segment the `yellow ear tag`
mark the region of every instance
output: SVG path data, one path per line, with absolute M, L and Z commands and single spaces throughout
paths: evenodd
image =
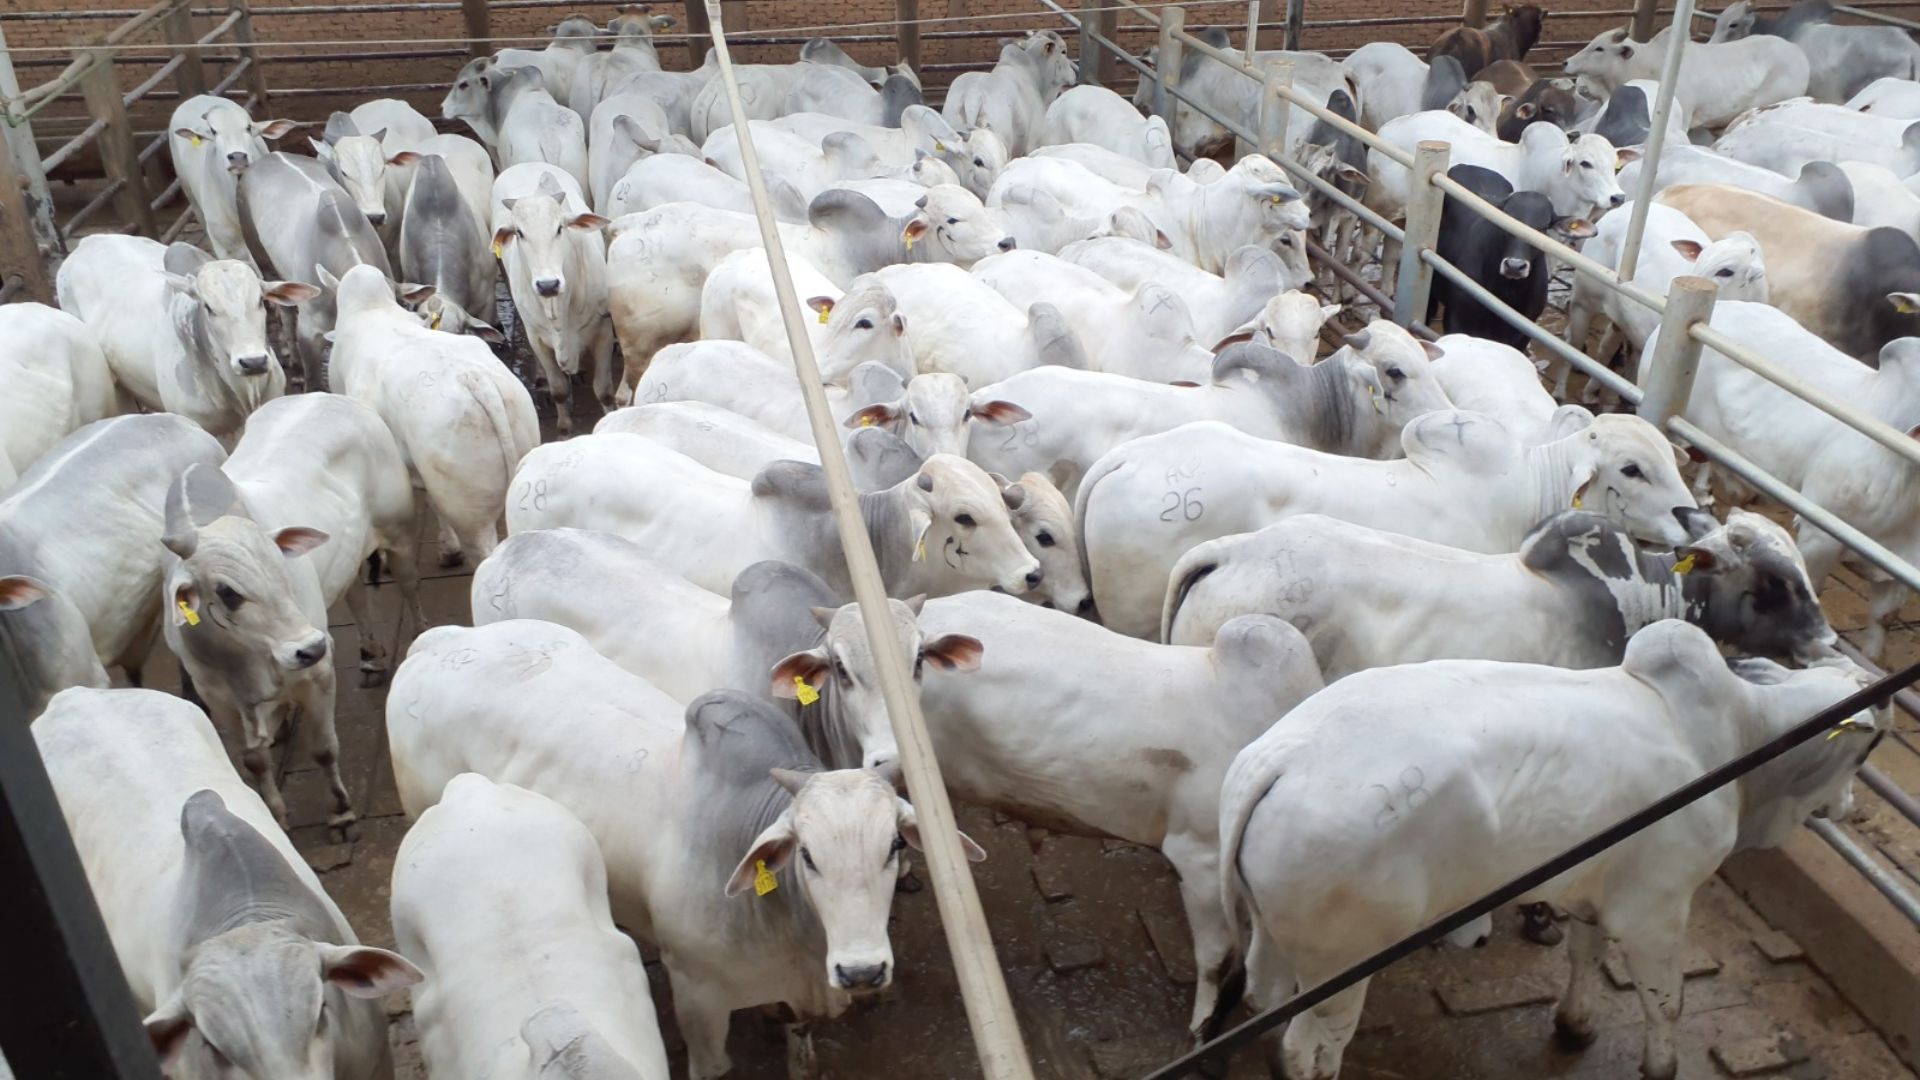
M 796 697 L 802 706 L 810 706 L 819 700 L 820 696 L 819 692 L 809 685 L 802 676 L 794 676 L 793 680 L 796 691 Z
M 1871 723 L 1863 720 L 1858 713 L 1839 722 L 1830 732 L 1826 738 L 1830 741 L 1856 726 L 1871 730 Z
M 874 418 L 870 415 L 863 414 L 861 417 L 860 427 L 870 427 L 874 426 Z
M 201 620 L 196 611 L 185 601 L 177 601 L 177 606 L 186 623 L 190 627 L 197 626 Z
M 189 137 L 191 147 L 197 148 L 202 145 L 204 140 L 196 134 L 190 134 Z
M 912 250 L 917 238 L 914 233 L 903 233 L 903 238 L 906 250 L 909 252 Z
M 430 325 L 430 330 L 439 330 L 442 322 L 442 313 L 436 311 L 432 318 Z
M 1695 553 L 1690 553 L 1677 561 L 1673 568 L 1673 572 L 1678 575 L 1685 575 L 1694 569 L 1696 561 Z
M 947 149 L 943 142 L 936 140 L 934 144 L 934 148 L 937 153 L 946 153 Z
M 926 551 L 923 538 L 916 545 L 915 561 L 926 561 Z
M 818 323 L 824 325 L 829 321 L 829 317 L 831 313 L 831 308 L 822 307 L 818 312 Z
M 765 860 L 756 860 L 756 868 L 754 880 L 754 889 L 756 896 L 764 896 L 774 891 L 779 887 L 775 875 L 768 869 Z
M 493 257 L 497 260 L 501 258 L 503 251 L 501 243 L 496 239 L 492 244 L 492 251 Z

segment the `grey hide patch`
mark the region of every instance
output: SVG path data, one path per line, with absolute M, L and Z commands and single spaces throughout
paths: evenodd
M 863 492 L 877 491 L 895 486 L 917 473 L 923 463 L 923 457 L 892 431 L 876 426 L 857 428 L 848 435 L 845 447 L 847 461 L 856 489 Z
M 192 276 L 203 266 L 212 261 L 212 257 L 206 252 L 195 246 L 181 242 L 174 242 L 167 247 L 163 255 L 163 267 L 167 272 L 184 276 Z
M 1522 543 L 1519 554 L 1523 566 L 1555 583 L 1575 597 L 1580 614 L 1566 630 L 1586 636 L 1594 646 L 1616 656 L 1623 655 L 1627 639 L 1641 628 L 1661 619 L 1688 615 L 1668 563 L 1640 551 L 1629 535 L 1606 517 L 1589 511 L 1567 510 L 1538 524 Z
M 202 790 L 189 797 L 181 811 L 181 829 L 186 851 L 184 881 L 189 891 L 188 913 L 189 943 L 197 943 L 248 923 L 295 918 L 299 935 L 339 945 L 330 913 L 287 862 L 279 850 L 252 825 L 235 815 L 214 791 Z
M 1074 330 L 1058 307 L 1049 302 L 1036 302 L 1028 308 L 1029 331 L 1042 364 L 1085 370 L 1089 365 L 1083 346 Z

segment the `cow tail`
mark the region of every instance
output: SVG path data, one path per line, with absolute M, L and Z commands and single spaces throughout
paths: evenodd
M 496 436 L 502 456 L 504 490 L 510 488 L 519 460 L 514 441 L 511 425 L 497 387 L 477 372 L 464 372 L 461 376 L 462 384 L 486 414 Z
M 1222 902 L 1232 943 L 1227 970 L 1222 974 L 1220 994 L 1214 1009 L 1202 1027 L 1201 1039 L 1212 1040 L 1225 1030 L 1227 1021 L 1244 996 L 1247 982 L 1247 954 L 1253 943 L 1253 922 L 1257 917 L 1251 892 L 1245 881 L 1240 864 L 1241 847 L 1251 815 L 1284 773 L 1276 773 L 1260 790 L 1259 795 L 1244 804 L 1221 838 Z
M 1118 459 L 1116 454 L 1110 451 L 1095 462 L 1082 478 L 1075 497 L 1074 514 L 1075 535 L 1079 540 L 1080 567 L 1083 578 L 1093 592 L 1098 605 L 1098 592 L 1095 588 L 1091 567 L 1086 527 L 1088 507 L 1097 485 L 1109 474 L 1124 464 L 1124 459 Z
M 1161 643 L 1170 643 L 1172 630 L 1180 608 L 1193 589 L 1202 581 L 1219 568 L 1220 562 L 1195 548 L 1182 555 L 1170 577 L 1166 598 L 1163 605 L 1160 639 Z

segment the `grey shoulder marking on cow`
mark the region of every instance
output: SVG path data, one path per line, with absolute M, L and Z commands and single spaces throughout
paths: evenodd
M 259 922 L 293 920 L 299 933 L 311 940 L 342 944 L 330 911 L 272 843 L 258 829 L 233 813 L 215 791 L 201 790 L 188 798 L 181 809 L 180 825 L 186 851 L 183 879 L 189 894 L 187 903 L 189 942 L 197 943 L 242 926 Z
M 1467 84 L 1466 74 L 1459 60 L 1451 55 L 1443 55 L 1432 60 L 1422 92 L 1421 109 L 1427 111 L 1444 109 Z
M 891 128 L 898 128 L 902 114 L 911 105 L 924 104 L 922 89 L 905 75 L 896 74 L 888 77 L 880 90 L 882 125 Z
M 857 428 L 847 435 L 845 447 L 847 462 L 856 488 L 861 491 L 874 491 L 892 487 L 916 473 L 923 464 L 922 456 L 892 431 L 877 426 Z
M 1806 163 L 1793 183 L 1800 205 L 1835 221 L 1852 223 L 1855 207 L 1855 194 L 1851 180 L 1840 167 L 1830 162 L 1820 161 Z
M 1028 330 L 1034 341 L 1037 355 L 1043 364 L 1085 370 L 1090 366 L 1082 343 L 1058 306 L 1047 302 L 1036 302 L 1027 308 Z
M 163 269 L 169 273 L 187 276 L 194 274 L 199 268 L 212 261 L 212 256 L 196 246 L 182 242 L 175 242 L 168 245 L 163 254 Z
M 1523 566 L 1566 590 L 1574 599 L 1581 615 L 1568 623 L 1568 631 L 1585 635 L 1592 644 L 1620 657 L 1629 637 L 1640 628 L 1660 619 L 1681 616 L 1683 605 L 1667 563 L 1641 552 L 1628 534 L 1600 513 L 1567 509 L 1538 524 L 1523 541 L 1518 555 Z
M 1644 92 L 1637 86 L 1621 85 L 1610 97 L 1594 131 L 1617 147 L 1639 146 L 1646 141 L 1650 132 L 1650 111 Z
M 751 480 L 751 492 L 755 497 L 790 501 L 801 509 L 827 512 L 830 508 L 824 474 L 820 466 L 802 462 L 781 460 L 770 463 Z
M 816 574 L 800 566 L 776 560 L 765 560 L 750 565 L 737 575 L 730 592 L 731 616 L 736 625 L 747 621 L 763 632 L 781 628 L 802 628 L 805 632 L 787 636 L 807 639 L 808 645 L 823 632 L 811 613 L 813 607 L 839 607 L 840 600 L 830 587 Z
M 523 1021 L 519 1034 L 529 1050 L 538 1080 L 642 1080 L 635 1065 L 623 1058 L 597 1029 L 589 1018 L 566 999 L 553 999 L 544 1003 Z

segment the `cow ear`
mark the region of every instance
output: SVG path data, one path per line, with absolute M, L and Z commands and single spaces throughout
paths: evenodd
M 267 302 L 284 307 L 291 307 L 320 295 L 321 290 L 315 286 L 297 282 L 284 282 L 275 281 L 263 283 L 263 294 Z
M 1700 242 L 1684 239 L 1671 241 L 1671 246 L 1679 254 L 1690 262 L 1697 261 L 1704 249 Z
M 35 579 L 24 575 L 0 577 L 0 612 L 21 610 L 51 596 L 47 586 Z
M 324 291 L 337 292 L 340 283 L 339 278 L 334 275 L 323 266 L 317 263 L 314 268 L 316 273 L 316 277 Z
M 770 826 L 757 837 L 728 880 L 724 889 L 724 895 L 729 898 L 737 896 L 753 885 L 762 867 L 769 873 L 777 872 L 789 862 L 797 845 L 797 836 L 792 823 L 792 812 L 790 808 L 781 813 Z
M 505 246 L 513 240 L 516 234 L 516 228 L 510 224 L 497 229 L 493 235 L 492 245 L 495 256 L 499 257 Z
M 172 1065 L 178 1058 L 194 1025 L 192 1018 L 176 990 L 162 1005 L 146 1018 L 143 1023 L 160 1065 L 164 1068 Z
M 576 216 L 568 222 L 568 227 L 577 230 L 596 230 L 604 228 L 611 220 L 601 215 L 590 213 L 583 213 Z
M 1015 424 L 1033 419 L 1032 414 L 1024 408 L 1007 401 L 995 399 L 972 406 L 971 414 L 974 419 L 997 425 Z
M 924 237 L 930 229 L 928 222 L 922 217 L 916 216 L 905 225 L 902 234 L 902 240 L 910 246 Z
M 1635 53 L 1634 45 L 1629 44 L 1622 46 L 1619 50 L 1619 55 L 1624 59 L 1631 59 Z
M 183 126 L 174 130 L 172 134 L 180 138 L 186 139 L 195 146 L 211 138 L 211 136 Z
M 309 137 L 308 141 L 314 152 L 317 159 L 324 162 L 330 162 L 334 160 L 334 152 L 333 147 L 321 139 Z
M 804 682 L 811 692 L 817 692 L 824 685 L 830 671 L 830 660 L 824 648 L 791 653 L 775 664 L 771 672 L 770 692 L 775 698 L 796 699 L 801 696 L 800 684 Z
M 1524 102 L 1515 108 L 1514 113 L 1515 117 L 1522 120 L 1530 120 L 1537 115 L 1538 110 L 1536 104 L 1532 102 Z
M 944 672 L 952 674 L 963 674 L 978 671 L 984 650 L 983 644 L 974 637 L 956 634 L 948 634 L 925 643 L 922 650 L 922 657 Z
M 283 119 L 260 122 L 253 125 L 254 133 L 265 140 L 278 140 L 298 125 L 294 121 Z
M 320 946 L 322 973 L 327 982 L 354 998 L 377 999 L 424 981 L 424 974 L 412 963 L 397 953 L 384 949 L 368 946 L 348 946 L 328 944 Z
M 1555 222 L 1554 229 L 1563 235 L 1572 239 L 1583 239 L 1590 238 L 1597 234 L 1595 227 L 1589 222 L 1584 219 L 1576 217 L 1564 217 Z
M 1335 169 L 1335 176 L 1353 185 L 1364 186 L 1370 184 L 1371 179 L 1368 173 L 1350 164 L 1342 163 Z
M 818 296 L 807 299 L 806 306 L 821 317 L 821 322 L 825 322 L 830 315 L 835 305 L 834 298 L 827 296 Z
M 897 422 L 900 416 L 900 411 L 896 406 L 882 403 L 868 406 L 855 412 L 844 421 L 844 426 L 848 428 L 879 426 L 888 426 Z
M 1616 149 L 1616 171 L 1628 164 L 1641 159 L 1642 155 L 1640 150 L 1629 148 Z
M 288 527 L 280 530 L 274 534 L 273 539 L 275 544 L 286 557 L 291 558 L 303 555 L 313 550 L 330 539 L 330 535 L 324 531 L 306 527 Z
M 1887 294 L 1887 299 L 1898 313 L 1910 315 L 1920 314 L 1920 293 L 1906 292 L 1895 292 Z
M 507 340 L 504 334 L 498 329 L 484 322 L 470 318 L 465 327 L 465 332 L 482 340 L 491 345 L 505 345 Z
M 423 303 L 437 294 L 437 287 L 432 285 L 423 285 L 401 282 L 394 285 L 396 297 L 405 304 L 417 306 Z
M 414 151 L 401 151 L 388 159 L 387 164 L 391 166 L 402 167 L 416 165 L 422 159 L 422 155 Z
M 914 850 L 924 850 L 918 825 L 916 812 L 912 805 L 905 800 L 897 797 L 897 827 L 901 836 Z M 969 861 L 980 862 L 986 859 L 986 852 L 975 842 L 963 832 L 957 832 L 958 837 Z
M 1419 345 L 1429 360 L 1440 360 L 1445 354 L 1444 349 L 1434 342 L 1423 340 L 1418 340 Z
M 1058 489 L 1064 493 L 1077 479 L 1080 471 L 1079 466 L 1074 461 L 1067 459 L 1058 459 L 1048 467 L 1046 475 L 1048 480 Z
M 168 613 L 172 626 L 197 625 L 199 618 L 199 595 L 190 577 L 175 588 L 172 598 L 172 602 L 168 607 Z
M 1724 568 L 1721 558 L 1707 545 L 1683 545 L 1675 549 L 1677 560 L 1674 569 L 1676 573 L 1684 574 L 1694 572 L 1710 574 L 1718 572 Z

